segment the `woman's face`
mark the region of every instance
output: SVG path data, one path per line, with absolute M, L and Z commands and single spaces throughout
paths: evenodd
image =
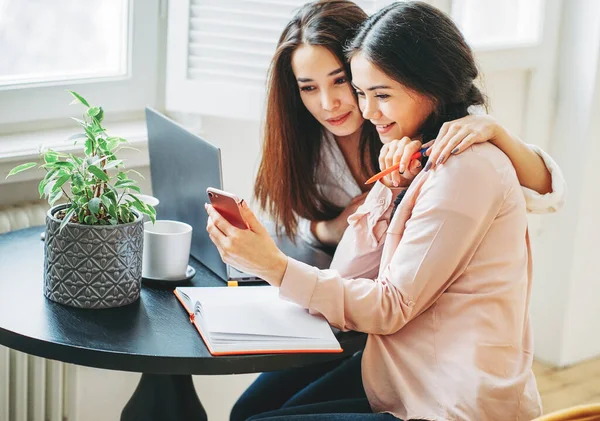
M 335 135 L 339 137 L 351 135 L 359 130 L 364 121 L 362 117 L 352 88 L 343 66 L 327 48 L 320 46 L 302 45 L 293 52 L 292 59 L 292 70 L 297 81 L 302 101 L 310 113 L 316 118 L 318 122 Z
M 358 102 L 364 118 L 369 120 L 375 125 L 381 140 L 384 144 L 396 139 L 401 139 L 406 136 L 414 139 L 418 136 L 417 132 L 424 122 L 434 109 L 434 103 L 429 97 L 406 87 L 388 76 L 359 53 L 351 59 L 351 66 L 353 78 L 352 82 L 358 96 Z

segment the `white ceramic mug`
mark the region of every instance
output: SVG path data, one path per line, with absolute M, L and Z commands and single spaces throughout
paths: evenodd
M 190 254 L 192 235 L 192 227 L 186 223 L 168 220 L 157 220 L 154 224 L 147 222 L 144 223 L 144 234 L 143 255 L 142 276 L 145 278 L 163 280 L 179 280 L 185 278 Z

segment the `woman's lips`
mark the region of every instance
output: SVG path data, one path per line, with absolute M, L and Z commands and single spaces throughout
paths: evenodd
M 385 134 L 389 132 L 393 127 L 396 123 L 393 122 L 386 125 L 376 124 L 376 130 L 377 130 L 379 134 Z
M 351 114 L 351 112 L 348 112 L 337 118 L 327 119 L 326 121 L 330 124 L 334 126 L 338 126 L 341 125 L 346 122 L 349 117 Z

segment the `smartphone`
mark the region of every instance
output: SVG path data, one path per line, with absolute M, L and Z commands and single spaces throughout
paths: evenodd
M 248 227 L 240 212 L 239 207 L 240 199 L 235 195 L 231 193 L 210 187 L 206 189 L 208 197 L 213 207 L 230 223 L 234 226 L 240 229 L 247 229 Z

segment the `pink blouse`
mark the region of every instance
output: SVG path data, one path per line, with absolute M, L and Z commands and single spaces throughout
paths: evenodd
M 531 255 L 527 227 L 525 200 L 514 169 L 506 155 L 488 142 L 473 146 L 427 173 L 423 172 L 414 180 L 390 223 L 392 205 L 397 193 L 379 183 L 373 188 L 364 204 L 349 219 L 350 226 L 339 245 L 330 270 L 320 270 L 290 258 L 280 289 L 280 295 L 326 317 L 331 324 L 343 330 L 355 330 L 369 334 L 362 362 L 363 383 L 373 412 L 389 412 L 401 419 L 454 420 L 529 420 L 541 414 L 541 404 L 532 367 L 532 338 L 528 312 L 531 287 Z

